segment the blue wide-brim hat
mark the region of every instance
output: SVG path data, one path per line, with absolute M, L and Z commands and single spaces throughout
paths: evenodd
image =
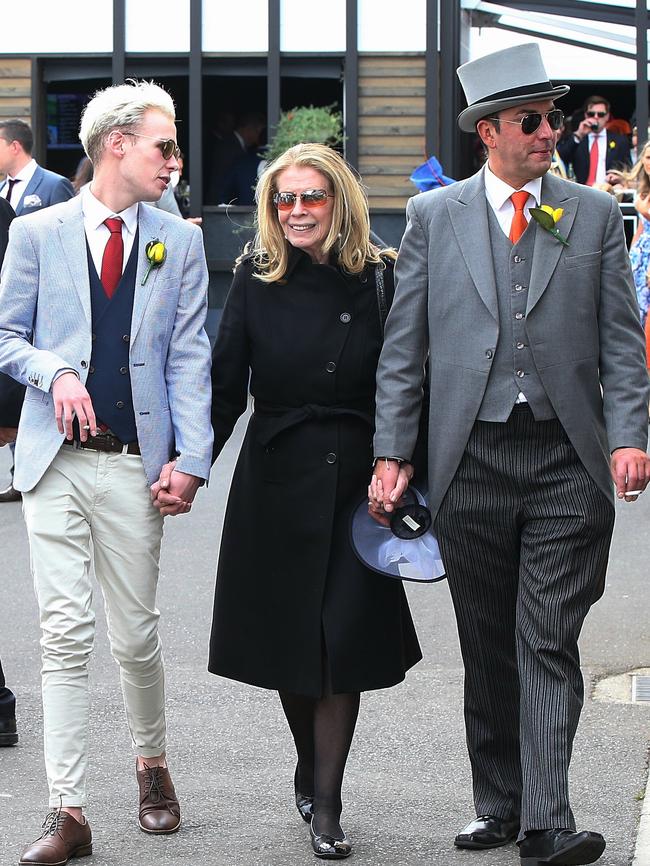
M 475 132 L 477 122 L 502 110 L 527 103 L 560 98 L 570 91 L 569 85 L 553 85 L 549 79 L 537 43 L 524 43 L 482 57 L 462 65 L 456 71 L 469 106 L 459 114 L 458 123 L 461 130 L 467 132 Z
M 410 181 L 416 185 L 421 192 L 428 191 L 432 189 L 453 184 L 455 180 L 446 176 L 440 163 L 436 158 L 432 156 L 424 163 L 420 165 L 414 170 L 410 176 Z

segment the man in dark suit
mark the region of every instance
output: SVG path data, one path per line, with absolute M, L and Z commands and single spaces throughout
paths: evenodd
M 586 100 L 584 107 L 584 117 L 573 134 L 558 142 L 557 147 L 558 152 L 566 167 L 572 165 L 576 180 L 580 183 L 591 186 L 608 182 L 608 172 L 612 169 L 630 166 L 630 147 L 627 136 L 607 131 L 606 126 L 610 118 L 610 103 L 603 96 L 593 95 Z
M 24 391 L 24 387 L 15 382 L 12 378 L 0 373 L 0 447 L 15 440 Z M 18 740 L 15 715 L 15 696 L 6 685 L 4 674 L 0 660 L 0 746 L 14 745 Z M 7 244 L 9 226 L 15 214 L 10 204 L 0 198 L 0 268 L 2 264 Z
M 550 83 L 537 45 L 529 42 L 471 61 L 457 70 L 469 105 L 459 116 L 460 129 L 480 136 L 488 155 L 487 164 L 470 179 L 411 198 L 396 268 L 396 290 L 377 372 L 376 466 L 371 486 L 371 509 L 392 512 L 398 497 L 399 460 L 410 460 L 417 436 L 427 354 L 430 399 L 428 459 L 430 506 L 453 600 L 465 670 L 465 721 L 477 817 L 454 838 L 457 848 L 496 848 L 517 838 L 522 866 L 593 863 L 606 845 L 601 833 L 577 830 L 569 799 L 568 768 L 584 695 L 577 640 L 591 604 L 602 596 L 614 518 L 614 485 L 618 501 L 634 502 L 650 480 L 647 440 L 648 380 L 641 329 L 619 207 L 613 196 L 549 174 L 562 113 L 553 103 L 570 89 Z
M 0 185 L 0 198 L 10 204 L 17 217 L 35 212 L 45 207 L 68 200 L 74 193 L 71 183 L 64 177 L 40 167 L 32 157 L 33 139 L 32 132 L 28 124 L 21 120 L 1 120 L 0 125 L 0 173 L 5 174 L 6 178 Z M 13 482 L 4 490 L 0 491 L 0 503 L 19 501 L 21 497 L 19 492 L 14 489 Z M 15 393 L 24 393 L 22 388 L 13 386 Z

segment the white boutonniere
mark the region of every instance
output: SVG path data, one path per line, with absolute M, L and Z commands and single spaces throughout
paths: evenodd
M 564 245 L 569 246 L 568 242 L 560 233 L 556 225 L 562 217 L 564 212 L 563 208 L 554 208 L 548 205 L 542 205 L 538 208 L 530 208 L 530 214 L 542 228 L 548 232 L 557 240 Z

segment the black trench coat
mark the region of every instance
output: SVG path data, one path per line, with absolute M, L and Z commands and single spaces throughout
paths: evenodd
M 216 458 L 246 406 L 249 381 L 254 407 L 231 484 L 218 564 L 209 664 L 210 672 L 259 686 L 317 697 L 323 693 L 323 667 L 327 663 L 333 693 L 383 688 L 400 682 L 422 656 L 401 582 L 367 570 L 356 558 L 349 541 L 350 512 L 366 494 L 371 466 L 376 368 L 382 341 L 373 267 L 354 277 L 328 265 L 314 265 L 306 254 L 291 247 L 286 279 L 270 285 L 256 280 L 251 259 L 238 266 L 224 309 L 213 357 L 212 414 Z M 385 280 L 393 280 L 390 265 Z

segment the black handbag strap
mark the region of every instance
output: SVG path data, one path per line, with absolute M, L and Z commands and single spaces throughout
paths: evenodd
M 375 267 L 375 278 L 378 308 L 382 334 L 383 334 L 388 314 L 392 303 L 394 291 L 394 286 L 392 282 L 392 273 L 389 287 L 387 285 L 384 276 L 387 272 L 384 263 L 380 262 Z

